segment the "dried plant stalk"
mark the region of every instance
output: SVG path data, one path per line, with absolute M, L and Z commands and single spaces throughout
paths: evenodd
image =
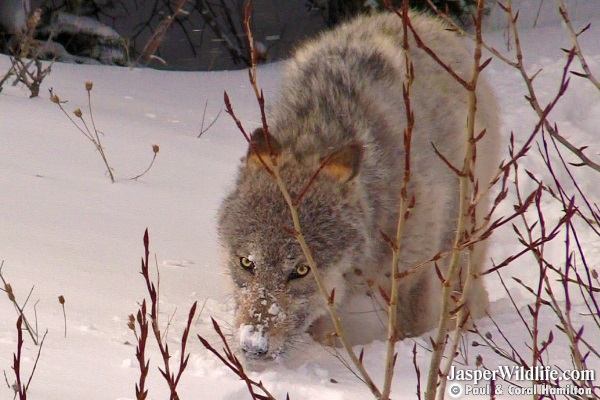
M 150 300 L 149 324 L 146 318 L 146 301 L 144 300 L 137 314 L 137 320 L 140 326 L 140 335 L 136 335 L 138 342 L 136 353 L 140 368 L 140 379 L 136 387 L 136 395 L 138 400 L 146 399 L 148 391 L 144 387 L 148 372 L 149 361 L 145 361 L 145 350 L 148 331 L 152 331 L 164 365 L 158 369 L 168 385 L 170 392 L 169 400 L 179 400 L 177 387 L 189 361 L 189 353 L 185 353 L 193 319 L 196 312 L 197 302 L 194 302 L 189 311 L 187 323 L 182 334 L 179 362 L 177 369 L 173 370 L 170 364 L 172 356 L 166 340 L 161 334 L 159 319 L 159 300 L 158 289 L 160 281 L 155 285 L 149 275 L 149 239 L 148 230 L 146 229 L 143 240 L 144 246 L 144 255 L 141 261 L 141 273 L 144 279 Z M 128 325 L 135 333 L 135 324 L 131 316 Z
M 579 44 L 578 37 L 592 25 L 590 23 L 579 32 L 575 32 L 568 13 L 567 8 L 562 0 L 555 0 L 559 10 L 559 12 L 570 34 L 574 50 L 576 55 L 579 60 L 583 70 L 584 70 L 585 74 L 575 74 L 586 78 L 594 84 L 599 91 L 600 89 L 600 83 L 595 77 L 592 73 L 581 49 Z
M 473 228 L 470 221 L 474 219 L 475 208 L 470 207 L 473 190 L 471 179 L 475 157 L 475 121 L 477 106 L 477 96 L 476 91 L 479 74 L 488 62 L 482 65 L 482 36 L 483 0 L 477 0 L 477 15 L 475 19 L 476 45 L 474 50 L 472 72 L 471 79 L 467 88 L 467 125 L 465 141 L 466 147 L 463 165 L 459 175 L 460 188 L 459 211 L 453 250 L 450 257 L 448 271 L 443 284 L 441 313 L 436 336 L 432 341 L 433 345 L 433 352 L 431 356 L 425 395 L 425 400 L 434 400 L 437 393 L 439 371 L 446 345 L 446 336 L 453 310 L 455 306 L 451 296 L 459 279 L 461 267 L 460 260 L 461 256 L 460 245 L 469 235 L 469 231 Z M 471 263 L 467 263 L 467 270 L 466 277 L 458 305 L 458 320 L 456 324 L 456 331 L 455 340 L 458 340 L 458 336 L 464 327 L 462 319 L 472 276 Z M 442 388 L 444 385 L 445 377 L 442 377 Z M 449 355 L 450 360 L 454 357 L 454 353 Z
M 181 15 L 187 15 L 188 13 L 182 8 L 187 1 L 188 0 L 178 0 L 177 4 L 175 5 L 173 13 L 165 18 L 159 25 L 155 31 L 148 40 L 136 62 L 138 63 L 143 59 L 148 65 L 152 59 L 159 60 L 164 66 L 167 63 L 161 58 L 154 54 L 162 42 L 165 35 L 177 17 Z
M 399 290 L 400 282 L 402 277 L 399 270 L 400 254 L 402 246 L 401 240 L 403 235 L 406 220 L 409 216 L 410 203 L 414 203 L 414 198 L 409 200 L 407 191 L 410 180 L 410 161 L 412 132 L 415 120 L 411 104 L 410 91 L 414 77 L 414 70 L 410 57 L 408 36 L 409 14 L 409 0 L 404 0 L 401 13 L 394 9 L 390 2 L 386 1 L 386 6 L 394 11 L 401 18 L 403 27 L 403 34 L 402 47 L 406 69 L 403 87 L 403 96 L 407 123 L 404 132 L 404 173 L 399 199 L 399 214 L 395 236 L 392 246 L 392 261 L 390 277 L 391 288 L 389 297 L 387 334 L 384 384 L 381 399 L 388 400 L 390 396 L 396 358 L 395 345 L 399 339 L 399 335 L 397 327 Z

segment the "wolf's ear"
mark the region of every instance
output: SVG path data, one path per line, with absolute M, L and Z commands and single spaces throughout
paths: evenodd
M 279 157 L 281 149 L 274 137 L 264 131 L 263 128 L 258 128 L 251 134 L 250 139 L 251 143 L 248 150 L 247 157 L 247 165 L 251 165 L 257 167 L 263 167 L 261 160 L 269 167 L 273 167 L 271 156 Z
M 340 150 L 335 152 L 324 158 L 320 161 L 325 163 L 322 171 L 328 176 L 333 179 L 343 183 L 351 181 L 359 172 L 362 159 L 363 151 L 362 145 L 357 143 L 353 143 Z

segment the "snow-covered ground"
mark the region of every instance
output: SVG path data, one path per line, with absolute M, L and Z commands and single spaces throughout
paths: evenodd
M 176 349 L 191 303 L 198 301 L 203 311 L 194 323 L 189 345 L 190 363 L 178 388 L 181 399 L 249 399 L 244 384 L 202 347 L 196 337 L 198 333 L 217 343 L 209 318 L 215 317 L 229 333 L 233 307 L 220 262 L 215 216 L 219 203 L 233 183 L 237 164 L 247 145 L 226 113 L 198 139 L 204 104 L 208 101 L 206 126 L 222 107 L 223 91 L 227 91 L 239 118 L 250 128 L 260 124 L 259 112 L 244 71 L 228 72 L 169 72 L 141 69 L 55 64 L 51 74 L 44 80 L 39 98 L 29 100 L 26 88 L 6 85 L 0 96 L 0 260 L 4 261 L 2 271 L 21 304 L 34 286 L 25 314 L 48 334 L 28 393 L 31 399 L 58 400 L 68 399 L 111 400 L 135 399 L 134 385 L 139 376 L 133 334 L 127 327 L 128 315 L 137 311 L 139 302 L 147 293 L 139 271 L 144 228 L 150 229 L 150 248 L 160 269 L 160 302 L 163 327 L 172 318 L 168 332 L 170 347 Z M 306 399 L 369 399 L 369 391 L 331 352 L 308 338 L 287 360 L 251 377 L 263 381 L 277 398 Z M 565 60 L 561 47 L 570 47 L 569 39 L 554 10 L 554 2 L 544 2 L 537 28 L 532 28 L 539 2 L 523 3 L 521 38 L 529 71 L 543 70 L 534 81 L 543 105 L 556 92 Z M 590 145 L 586 153 L 597 160 L 600 152 L 600 94 L 588 81 L 574 76 L 563 100 L 551 116 L 563 134 L 578 146 Z M 503 114 L 503 134 L 527 135 L 537 119 L 524 99 L 525 88 L 517 72 L 495 60 L 486 70 L 497 94 Z M 95 121 L 117 181 L 111 185 L 98 153 L 49 99 L 48 90 L 51 86 L 70 112 L 79 106 L 87 117 L 86 81 L 93 81 L 92 100 Z M 593 72 L 600 76 L 600 8 L 595 0 L 569 1 L 577 28 L 591 22 L 593 26 L 579 38 Z M 416 379 L 412 361 L 413 342 L 427 347 L 427 336 L 400 342 L 392 398 L 415 398 Z M 16 347 L 15 310 L 3 293 L 0 297 L 0 368 L 13 383 L 12 358 Z M 523 350 L 529 338 L 495 279 L 489 279 L 488 286 L 497 320 Z M 166 399 L 169 392 L 158 370 L 161 358 L 155 346 L 150 346 L 149 399 Z M 498 261 L 520 249 L 510 226 L 494 235 L 489 256 Z M 365 363 L 377 382 L 382 382 L 384 342 L 375 342 L 365 346 Z M 580 185 L 593 202 L 600 198 L 600 176 L 586 167 L 576 170 Z M 261 66 L 258 80 L 268 99 L 278 86 L 280 64 Z M 495 10 L 487 37 L 493 46 L 506 50 L 501 10 Z M 531 256 L 516 261 L 505 274 L 534 280 L 537 269 Z M 600 253 L 598 238 L 581 231 L 588 259 L 596 268 Z M 569 369 L 568 345 L 556 346 L 548 363 Z M 23 367 L 27 375 L 33 366 L 38 348 L 25 336 Z M 502 360 L 480 348 L 469 349 L 469 362 L 473 365 L 475 354 L 482 353 L 486 366 L 502 365 Z M 151 160 L 153 143 L 161 148 L 151 172 L 137 181 L 126 179 L 142 172 Z M 526 169 L 544 171 L 541 161 L 533 156 L 522 161 Z M 428 352 L 421 348 L 418 359 L 422 376 L 427 375 Z M 523 307 L 526 296 L 513 282 L 510 286 Z M 12 389 L 1 383 L 0 399 L 13 398 Z M 66 338 L 59 294 L 65 297 L 67 332 Z M 0 73 L 9 67 L 9 58 L 0 55 Z M 587 338 L 600 348 L 600 336 L 589 332 Z M 548 315 L 541 329 L 546 332 L 555 324 Z M 562 257 L 563 246 L 556 246 L 556 257 Z M 499 212 L 511 212 L 508 201 Z M 576 324 L 586 319 L 576 315 Z

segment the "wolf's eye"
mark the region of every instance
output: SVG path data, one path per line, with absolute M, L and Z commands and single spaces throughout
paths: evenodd
M 288 278 L 288 280 L 291 280 L 301 278 L 305 276 L 310 272 L 310 268 L 308 265 L 304 264 L 300 264 L 295 267 L 295 268 L 291 273 Z
M 240 257 L 240 266 L 246 270 L 252 273 L 254 273 L 255 265 L 253 261 L 246 257 Z

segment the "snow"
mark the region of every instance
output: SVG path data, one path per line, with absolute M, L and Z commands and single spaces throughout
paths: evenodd
M 120 36 L 115 30 L 108 26 L 104 25 L 93 19 L 88 17 L 78 16 L 62 12 L 55 14 L 53 22 L 54 25 L 54 29 L 58 29 L 61 33 L 82 34 L 91 34 L 106 39 L 118 40 L 122 38 Z
M 281 311 L 278 305 L 274 303 L 269 307 L 268 312 L 268 313 L 274 316 L 277 316 L 280 312 Z
M 255 326 L 242 324 L 239 329 L 240 343 L 242 345 L 250 351 L 259 351 L 268 349 L 268 336 L 263 333 L 264 325 L 259 325 Z
M 134 400 L 134 386 L 139 377 L 133 333 L 127 328 L 128 315 L 136 312 L 146 293 L 140 270 L 143 229 L 150 228 L 151 273 L 156 276 L 155 255 L 160 274 L 160 317 L 163 328 L 169 323 L 168 340 L 171 351 L 177 351 L 190 305 L 197 300 L 202 313 L 193 323 L 189 341 L 190 363 L 179 385 L 180 398 L 236 399 L 249 398 L 244 384 L 201 345 L 195 335 L 200 334 L 221 349 L 211 325 L 212 315 L 230 336 L 234 303 L 225 279 L 216 234 L 216 211 L 225 193 L 233 186 L 238 159 L 246 152 L 246 143 L 226 113 L 198 139 L 204 103 L 208 101 L 206 126 L 222 107 L 225 89 L 238 116 L 249 130 L 260 124 L 260 115 L 245 72 L 172 72 L 56 63 L 43 83 L 40 98 L 30 99 L 26 88 L 6 85 L 0 96 L 0 260 L 4 260 L 2 272 L 22 304 L 33 286 L 25 315 L 48 335 L 28 393 L 32 399 Z M 333 354 L 335 350 L 318 345 L 305 335 L 292 355 L 261 372 L 250 372 L 251 379 L 261 380 L 277 398 L 305 399 L 352 400 L 372 398 L 366 388 Z M 534 83 L 543 105 L 555 94 L 564 64 L 564 54 L 559 48 L 570 46 L 567 33 L 546 1 L 536 28 L 531 22 L 538 7 L 529 7 L 520 15 L 525 61 L 531 73 L 542 69 Z M 586 153 L 598 160 L 600 143 L 597 139 L 600 116 L 600 94 L 587 80 L 573 76 L 565 97 L 551 116 L 561 132 L 578 146 L 590 145 Z M 538 120 L 524 99 L 525 88 L 517 72 L 495 60 L 486 71 L 498 97 L 503 117 L 503 134 L 514 131 L 519 143 Z M 47 97 L 51 86 L 70 112 L 79 106 L 88 118 L 85 81 L 93 81 L 92 100 L 94 118 L 117 181 L 111 184 L 98 153 Z M 392 394 L 394 399 L 415 399 L 416 378 L 412 360 L 413 343 L 418 343 L 421 384 L 428 369 L 427 335 L 421 338 L 405 340 L 397 344 L 398 360 Z M 600 13 L 594 0 L 572 1 L 577 29 L 592 21 L 592 27 L 579 38 L 592 70 L 600 76 Z M 495 277 L 487 279 L 495 319 L 526 355 L 527 334 Z M 13 383 L 12 356 L 16 349 L 16 313 L 7 298 L 0 293 L 0 367 Z M 554 330 L 555 342 L 549 363 L 566 368 L 570 367 L 569 349 L 549 314 L 542 316 L 541 337 Z M 492 236 L 490 255 L 497 263 L 520 248 L 509 226 Z M 155 346 L 150 346 L 149 399 L 166 399 L 169 391 L 157 368 L 162 360 Z M 385 342 L 375 341 L 365 346 L 364 364 L 377 382 L 382 382 Z M 585 167 L 574 170 L 580 185 L 594 203 L 600 196 L 598 174 Z M 268 99 L 276 89 L 280 75 L 279 63 L 260 67 L 258 80 Z M 530 255 L 514 262 L 503 274 L 534 281 L 538 270 Z M 589 262 L 598 267 L 600 244 L 596 237 L 582 229 L 581 236 Z M 473 368 L 475 355 L 482 354 L 487 368 L 506 364 L 488 349 L 470 347 L 468 362 Z M 38 349 L 25 334 L 23 369 L 27 375 L 32 368 Z M 499 21 L 488 35 L 490 43 L 505 50 L 505 33 Z M 530 298 L 518 284 L 507 278 L 509 289 L 521 307 Z M 532 154 L 523 161 L 523 170 L 545 171 L 540 159 Z M 151 161 L 153 144 L 161 146 L 156 162 L 147 175 L 137 180 L 128 180 L 143 171 Z M 562 245 L 545 249 L 557 260 L 565 259 Z M 581 303 L 575 302 L 575 325 L 585 322 Z M 12 398 L 12 391 L 5 385 L 0 385 L 0 398 Z M 64 295 L 67 327 L 65 338 L 62 307 L 57 300 Z M 5 71 L 10 63 L 8 58 L 0 55 L 0 71 Z M 587 332 L 587 339 L 600 348 L 600 337 Z M 490 321 L 481 321 L 482 331 L 495 331 Z M 509 201 L 498 212 L 509 213 L 513 203 Z M 274 303 L 268 313 L 276 315 L 280 311 Z M 248 332 L 248 339 L 259 340 L 257 333 Z M 550 183 L 548 173 L 541 178 Z

